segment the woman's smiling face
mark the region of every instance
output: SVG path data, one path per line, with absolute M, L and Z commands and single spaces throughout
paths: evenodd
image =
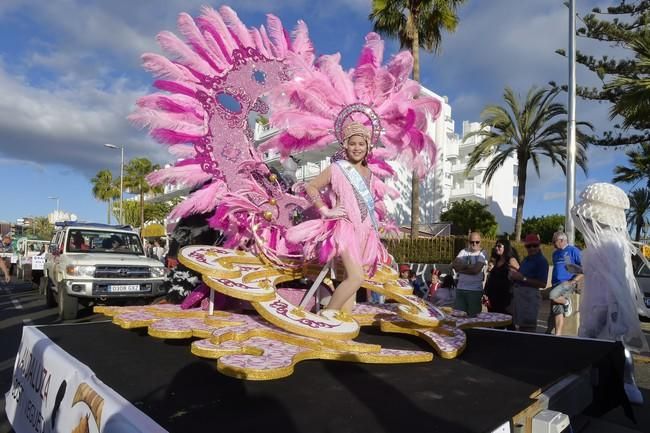
M 368 150 L 368 146 L 366 140 L 362 136 L 358 135 L 353 135 L 348 139 L 345 147 L 348 160 L 353 163 L 361 162 L 366 157 Z

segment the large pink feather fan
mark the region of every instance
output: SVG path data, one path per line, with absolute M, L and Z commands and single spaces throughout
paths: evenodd
M 186 13 L 180 13 L 177 22 L 179 36 L 165 30 L 156 37 L 166 55 L 146 53 L 142 56 L 143 66 L 157 78 L 153 86 L 161 91 L 139 98 L 135 111 L 128 117 L 134 125 L 149 129 L 153 139 L 167 145 L 171 154 L 179 159 L 174 166 L 153 173 L 148 179 L 153 184 L 175 184 L 201 187 L 175 209 L 172 216 L 177 217 L 214 210 L 227 194 L 239 195 L 240 200 L 231 203 L 240 213 L 260 211 L 256 206 L 248 207 L 246 195 L 256 190 L 249 184 L 241 191 L 241 176 L 250 180 L 252 171 L 267 175 L 268 169 L 259 165 L 263 159 L 253 144 L 247 120 L 251 111 L 266 114 L 269 108 L 260 97 L 279 82 L 287 79 L 291 69 L 285 60 L 290 55 L 292 64 L 301 65 L 301 71 L 307 71 L 314 62 L 314 51 L 305 23 L 299 20 L 291 36 L 277 17 L 268 14 L 266 27 L 247 28 L 233 9 L 223 6 L 216 10 L 205 6 L 196 20 Z M 224 92 L 241 105 L 241 112 L 228 111 L 219 98 Z M 276 201 L 284 203 L 295 199 L 276 196 Z M 245 88 L 241 93 L 233 93 L 233 88 Z M 237 213 L 230 209 L 228 215 Z
M 380 138 L 380 147 L 374 151 L 377 159 L 396 160 L 416 170 L 423 177 L 436 160 L 436 145 L 427 133 L 428 119 L 434 120 L 440 115 L 441 105 L 438 100 L 421 94 L 420 84 L 408 78 L 414 64 L 409 52 L 401 52 L 393 57 L 386 65 L 382 65 L 384 43 L 376 33 L 366 35 L 366 40 L 355 69 L 348 71 L 342 69 L 339 55 L 322 56 L 312 65 L 293 61 L 292 57 L 287 57 L 293 72 L 293 79 L 274 89 L 270 94 L 271 124 L 283 131 L 262 145 L 262 150 L 276 149 L 284 156 L 300 151 L 321 149 L 336 141 L 333 129 L 334 120 L 345 106 L 355 103 L 362 103 L 371 107 L 380 117 L 383 131 Z M 386 166 L 377 167 L 378 173 L 387 174 Z M 369 120 L 360 116 L 354 119 L 370 124 Z

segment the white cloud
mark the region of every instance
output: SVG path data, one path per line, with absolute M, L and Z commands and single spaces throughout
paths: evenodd
M 31 168 L 41 173 L 45 172 L 45 168 L 44 165 L 38 163 L 30 160 L 11 159 L 7 158 L 0 158 L 0 165 L 12 166 L 19 165 L 26 166 Z
M 59 0 L 55 2 L 26 1 L 3 3 L 0 13 L 0 21 L 15 24 L 28 17 L 30 25 L 38 26 L 40 31 L 22 41 L 24 45 L 10 61 L 0 58 L 0 91 L 4 97 L 0 99 L 0 156 L 8 160 L 32 160 L 36 164 L 60 164 L 90 176 L 101 168 L 118 166 L 116 155 L 101 146 L 108 142 L 125 145 L 125 158 L 145 156 L 157 162 L 169 161 L 169 157 L 162 146 L 149 139 L 144 131 L 137 131 L 126 120 L 138 97 L 150 92 L 151 77 L 140 69 L 139 60 L 142 52 L 159 51 L 154 35 L 165 28 L 176 32 L 176 18 L 180 12 L 186 11 L 196 16 L 205 0 L 175 0 L 162 4 L 152 0 L 137 1 L 123 0 L 89 2 L 78 0 Z M 304 5 L 304 0 L 244 0 L 237 3 L 238 11 L 274 12 Z M 246 24 L 259 25 L 265 21 L 261 13 L 259 22 Z
M 124 144 L 130 157 L 145 155 L 159 161 L 162 155 L 161 148 L 145 138 L 145 134 L 135 130 L 126 122 L 126 116 L 130 112 L 137 97 L 145 93 L 145 89 L 130 90 L 119 80 L 109 85 L 105 91 L 100 88 L 105 84 L 91 81 L 77 83 L 77 87 L 72 88 L 55 86 L 51 89 L 31 88 L 24 78 L 11 76 L 0 66 L 0 92 L 4 95 L 0 100 L 0 154 L 8 158 L 30 160 L 40 164 L 58 163 L 81 171 L 90 176 L 102 167 L 114 165 L 115 155 L 101 149 L 102 143 L 113 142 Z
M 480 95 L 481 100 L 476 103 L 452 106 L 459 120 L 478 120 L 480 112 L 487 104 L 502 103 L 502 91 L 507 85 L 523 95 L 534 85 L 542 87 L 552 80 L 562 85 L 567 82 L 567 59 L 555 53 L 555 49 L 566 48 L 568 43 L 568 9 L 560 2 L 518 2 L 510 0 L 491 0 L 489 5 L 468 4 L 460 9 L 460 23 L 455 33 L 443 35 L 442 52 L 438 56 L 424 54 L 422 73 L 424 83 L 438 94 L 447 94 L 452 102 L 464 95 Z M 597 81 L 594 74 L 579 67 L 577 72 L 580 84 L 596 85 Z M 577 48 L 590 52 L 593 44 L 580 40 Z M 582 12 L 590 10 L 593 4 L 581 3 Z

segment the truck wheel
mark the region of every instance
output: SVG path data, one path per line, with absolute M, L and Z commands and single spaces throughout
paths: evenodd
M 69 295 L 66 291 L 64 287 L 59 287 L 58 300 L 59 298 L 59 318 L 62 320 L 67 320 L 76 319 L 78 315 L 78 299 Z
M 44 292 L 46 301 L 46 306 L 50 308 L 54 307 L 57 303 L 53 292 L 51 283 L 48 277 L 41 277 L 41 286 Z

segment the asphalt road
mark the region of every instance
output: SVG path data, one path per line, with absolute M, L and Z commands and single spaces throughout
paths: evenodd
M 27 325 L 40 325 L 61 323 L 58 317 L 58 308 L 47 308 L 43 297 L 30 284 L 14 282 L 8 285 L 0 285 L 0 433 L 7 433 L 12 431 L 5 414 L 4 408 L 5 404 L 4 393 L 9 390 L 13 373 L 14 362 L 22 334 L 22 326 Z M 604 428 L 600 431 L 594 422 L 580 430 L 584 433 L 589 433 L 633 431 L 646 432 L 650 431 L 650 353 L 636 357 L 636 381 L 644 394 L 646 402 L 643 407 L 635 407 L 638 423 L 634 424 L 623 416 L 622 410 L 615 410 L 603 417 Z M 78 323 L 100 321 L 106 320 L 105 316 L 92 313 L 90 309 L 80 310 L 80 318 L 65 323 Z M 650 339 L 650 320 L 642 324 L 646 334 Z M 540 318 L 540 332 L 543 332 L 544 319 Z M 633 430 L 622 430 L 628 428 Z

